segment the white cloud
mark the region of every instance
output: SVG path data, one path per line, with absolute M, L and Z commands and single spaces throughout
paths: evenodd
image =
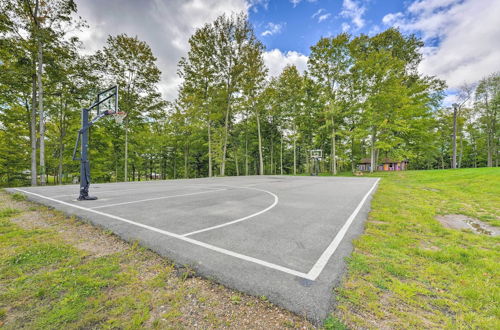
M 326 10 L 322 8 L 320 9 L 314 13 L 314 14 L 310 17 L 314 19 L 315 17 L 319 15 Z
M 388 25 L 397 26 L 404 32 L 420 33 L 425 42 L 430 45 L 423 49 L 424 58 L 420 66 L 420 71 L 425 74 L 434 75 L 447 81 L 450 88 L 457 88 L 464 83 L 473 83 L 493 72 L 500 70 L 500 25 L 497 20 L 500 15 L 500 1 L 491 0 L 487 1 L 464 0 L 421 0 L 411 3 L 406 12 L 384 17 L 383 22 Z
M 283 26 L 286 24 L 275 23 L 269 22 L 266 26 L 267 30 L 265 30 L 262 34 L 261 32 L 261 36 L 268 36 L 278 34 L 282 32 Z
M 278 49 L 274 49 L 263 54 L 264 61 L 266 65 L 269 69 L 269 76 L 278 76 L 286 66 L 290 64 L 295 65 L 300 72 L 304 72 L 307 68 L 307 64 L 308 58 L 306 55 L 299 53 L 295 51 L 290 51 L 283 53 Z
M 342 31 L 344 32 L 348 32 L 350 29 L 350 25 L 347 23 L 343 22 L 341 26 L 342 27 Z
M 256 13 L 258 12 L 258 6 L 260 6 L 264 8 L 266 10 L 268 10 L 269 0 L 248 0 L 248 4 L 251 9 Z
M 318 19 L 318 23 L 320 23 L 325 20 L 329 18 L 332 15 L 329 13 L 327 13 L 325 9 L 321 8 L 312 15 L 311 18 L 314 19 L 317 17 Z M 322 14 L 323 13 L 325 14 Z
M 391 25 L 400 19 L 404 16 L 401 12 L 397 12 L 399 13 L 390 13 L 384 16 L 382 20 L 383 23 L 387 25 Z
M 188 49 L 188 40 L 196 29 L 212 21 L 218 16 L 224 13 L 229 14 L 242 11 L 247 12 L 252 4 L 242 0 L 158 0 L 146 1 L 124 0 L 76 0 L 78 7 L 78 14 L 88 21 L 90 28 L 78 34 L 85 46 L 85 53 L 91 53 L 101 48 L 105 44 L 107 36 L 125 33 L 131 36 L 136 36 L 150 45 L 157 60 L 158 65 L 162 72 L 162 80 L 160 86 L 160 90 L 166 99 L 173 100 L 177 95 L 178 86 L 181 81 L 177 75 L 177 64 L 181 56 L 186 56 Z M 258 1 L 253 3 L 264 4 L 267 1 Z
M 301 0 L 289 0 L 293 5 L 294 8 L 303 1 Z M 307 2 L 312 3 L 314 3 L 318 1 L 316 0 L 307 0 Z
M 430 13 L 438 9 L 443 9 L 447 7 L 456 3 L 458 2 L 455 0 L 418 0 L 414 2 L 408 7 L 408 11 L 415 14 L 420 13 Z
M 318 20 L 318 24 L 319 23 L 329 18 L 331 15 L 332 14 L 329 13 L 319 16 Z
M 354 0 L 343 0 L 342 12 L 339 14 L 343 17 L 351 19 L 351 23 L 356 26 L 356 29 L 361 29 L 365 24 L 365 20 L 364 22 L 363 16 L 367 8 L 365 7 Z

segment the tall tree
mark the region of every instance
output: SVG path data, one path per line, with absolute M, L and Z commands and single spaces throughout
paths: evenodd
M 213 23 L 213 31 L 215 36 L 214 45 L 214 54 L 212 58 L 217 74 L 218 72 L 217 80 L 221 90 L 221 95 L 223 98 L 224 109 L 223 111 L 224 117 L 220 173 L 223 177 L 225 174 L 229 131 L 233 118 L 232 108 L 234 103 L 240 95 L 237 94 L 241 90 L 242 78 L 246 73 L 245 71 L 246 67 L 244 61 L 249 49 L 256 47 L 261 48 L 261 44 L 256 37 L 246 14 L 240 12 L 240 14 L 229 16 L 223 15 L 218 17 Z
M 60 47 L 68 47 L 76 38 L 72 38 L 69 42 L 65 39 L 66 30 L 73 28 L 77 28 L 83 23 L 79 20 L 75 20 L 72 15 L 76 12 L 76 3 L 72 0 L 56 0 L 52 1 L 28 0 L 18 0 L 14 1 L 1 1 L 0 6 L 5 35 L 10 38 L 16 39 L 23 44 L 28 53 L 30 53 L 32 87 L 30 124 L 31 156 L 31 167 L 32 185 L 36 185 L 36 108 L 38 104 L 40 147 L 40 172 L 41 184 L 45 184 L 45 121 L 43 107 L 43 87 L 44 51 Z
M 452 161 L 451 168 L 456 169 L 457 167 L 457 137 L 458 121 L 464 106 L 469 100 L 472 96 L 473 90 L 473 86 L 466 84 L 459 88 L 457 103 L 452 104 L 453 112 L 453 121 L 452 144 L 453 151 L 452 156 Z M 461 130 L 460 133 L 461 136 Z
M 297 174 L 297 144 L 299 120 L 303 108 L 305 96 L 304 87 L 304 78 L 299 72 L 296 66 L 290 65 L 284 68 L 276 83 L 276 94 L 275 108 L 274 112 L 276 112 L 280 118 L 281 144 L 287 134 L 290 135 L 293 141 L 293 175 Z M 283 144 L 281 148 L 283 151 Z
M 109 85 L 114 84 L 118 84 L 120 88 L 120 93 L 119 104 L 120 110 L 126 112 L 127 116 L 124 122 L 124 133 L 125 137 L 124 146 L 124 181 L 128 181 L 128 159 L 129 137 L 130 129 L 138 127 L 147 114 L 150 108 L 160 105 L 159 97 L 160 95 L 157 89 L 157 85 L 160 80 L 161 73 L 156 64 L 156 58 L 153 54 L 149 45 L 135 37 L 131 37 L 124 34 L 121 34 L 114 37 L 109 35 L 106 46 L 96 54 L 96 59 L 98 63 L 102 63 L 102 68 Z
M 213 96 L 216 80 L 216 74 L 215 67 L 211 59 L 214 52 L 214 35 L 213 28 L 210 24 L 206 24 L 205 26 L 197 30 L 193 36 L 189 39 L 190 49 L 187 57 L 180 60 L 178 74 L 183 79 L 183 83 L 180 89 L 178 101 L 184 109 L 189 112 L 191 118 L 205 118 L 206 124 L 208 153 L 208 176 L 213 177 L 212 127 L 212 123 L 215 119 L 212 111 L 214 98 Z
M 498 166 L 499 161 L 498 150 L 498 139 L 500 135 L 498 123 L 500 119 L 500 73 L 495 73 L 483 79 L 478 84 L 475 96 L 475 108 L 480 117 L 480 122 L 484 128 L 487 144 L 487 167 Z
M 264 176 L 264 167 L 262 141 L 261 118 L 262 117 L 260 112 L 266 109 L 265 104 L 258 104 L 259 96 L 264 87 L 265 77 L 267 73 L 262 54 L 264 47 L 260 42 L 255 41 L 243 49 L 244 55 L 243 59 L 245 68 L 242 80 L 242 89 L 245 106 L 251 109 L 255 116 L 257 128 L 259 163 L 259 174 Z
M 326 108 L 326 115 L 330 123 L 331 131 L 331 172 L 335 175 L 337 174 L 336 157 L 336 132 L 337 122 L 342 116 L 340 107 L 342 106 L 341 100 L 345 98 L 343 94 L 348 93 L 348 89 L 346 85 L 346 80 L 349 68 L 352 66 L 352 58 L 349 47 L 350 37 L 347 33 L 343 33 L 335 37 L 329 38 L 321 38 L 317 44 L 311 47 L 311 54 L 309 59 L 308 66 L 312 76 L 316 78 L 319 84 L 323 87 L 325 96 L 324 101 Z

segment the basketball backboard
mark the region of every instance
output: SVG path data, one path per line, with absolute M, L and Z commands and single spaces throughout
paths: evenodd
M 313 159 L 322 159 L 322 150 L 320 149 L 316 149 L 314 150 L 310 150 L 310 157 Z
M 119 111 L 118 108 L 118 86 L 116 85 L 98 93 L 96 101 L 97 105 L 97 114 L 98 116 L 101 112 L 108 111 L 111 113 L 115 113 Z

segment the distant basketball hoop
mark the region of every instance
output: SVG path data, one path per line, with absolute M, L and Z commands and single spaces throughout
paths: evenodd
M 320 171 L 320 162 L 322 159 L 322 149 L 313 149 L 315 150 L 310 150 L 310 157 L 312 161 L 311 174 L 313 176 L 318 176 Z
M 321 160 L 322 158 L 322 149 L 317 149 L 313 150 L 310 150 L 310 154 L 312 159 L 317 159 Z

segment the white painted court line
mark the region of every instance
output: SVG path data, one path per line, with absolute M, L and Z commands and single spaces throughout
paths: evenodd
M 19 191 L 62 204 L 104 216 L 127 223 L 188 242 L 217 252 L 273 269 L 281 271 L 288 274 L 304 278 L 312 281 L 316 280 L 324 268 L 344 237 L 355 218 L 370 195 L 377 185 L 380 179 L 378 178 L 369 191 L 365 195 L 336 236 L 311 269 L 307 274 L 285 267 L 235 252 L 218 247 L 177 234 L 166 231 L 140 223 L 110 214 L 69 203 L 45 196 L 16 188 L 12 189 Z
M 95 190 L 95 187 L 92 191 L 97 194 L 104 193 L 119 193 L 125 191 L 141 191 L 139 186 L 134 188 L 125 189 L 107 190 L 98 190 L 100 189 Z M 77 197 L 79 193 L 79 188 L 76 188 L 75 193 L 71 194 L 65 194 L 50 196 L 51 198 L 68 197 L 74 196 Z M 190 188 L 201 188 L 196 184 L 192 184 L 188 185 L 184 185 L 183 187 Z M 203 187 L 203 189 L 213 190 L 217 190 L 221 188 L 207 187 Z M 172 188 L 172 190 L 175 190 L 176 186 L 166 186 L 160 188 Z M 146 184 L 143 185 L 146 186 Z
M 369 191 L 365 195 L 356 208 L 350 216 L 337 234 L 333 240 L 314 265 L 308 273 L 307 276 L 309 279 L 314 280 L 318 277 L 340 244 L 346 233 L 365 202 L 377 185 L 380 179 L 381 178 L 377 178 L 377 179 Z
M 308 274 L 285 267 L 258 259 L 225 249 L 215 246 L 180 235 L 143 224 L 117 216 L 92 209 L 69 203 L 45 196 L 20 189 L 16 188 L 12 188 L 15 190 L 49 200 L 58 203 L 76 208 L 103 216 L 105 216 L 120 221 L 143 228 L 174 238 L 218 252 L 227 255 L 273 269 L 281 271 L 288 274 L 308 279 Z
M 77 188 L 73 194 L 66 194 L 50 196 L 52 198 L 65 197 L 69 197 L 73 196 L 78 197 L 79 193 L 79 188 Z M 117 192 L 128 191 L 137 190 L 136 188 L 134 189 L 130 189 L 112 190 L 105 190 L 101 191 L 97 190 L 96 192 L 93 188 L 93 192 L 100 193 Z
M 143 202 L 159 200 L 166 199 L 181 197 L 188 196 L 203 194 L 216 192 L 217 191 L 223 191 L 228 189 L 220 188 L 222 189 L 205 191 L 200 192 L 183 194 L 158 197 L 146 199 L 132 201 L 126 202 L 116 203 L 103 205 L 89 208 L 90 209 L 97 209 L 115 206 L 130 204 Z
M 273 208 L 278 204 L 279 200 L 278 196 L 275 194 L 266 190 L 244 186 L 240 187 L 235 186 L 235 188 L 242 188 L 246 189 L 259 191 L 264 192 L 274 197 L 274 201 L 271 205 L 266 208 L 262 210 L 247 216 L 228 222 L 219 225 L 213 226 L 198 230 L 187 233 L 182 235 L 184 237 L 204 232 L 216 229 L 234 224 L 240 222 L 244 221 L 262 214 L 268 211 Z

